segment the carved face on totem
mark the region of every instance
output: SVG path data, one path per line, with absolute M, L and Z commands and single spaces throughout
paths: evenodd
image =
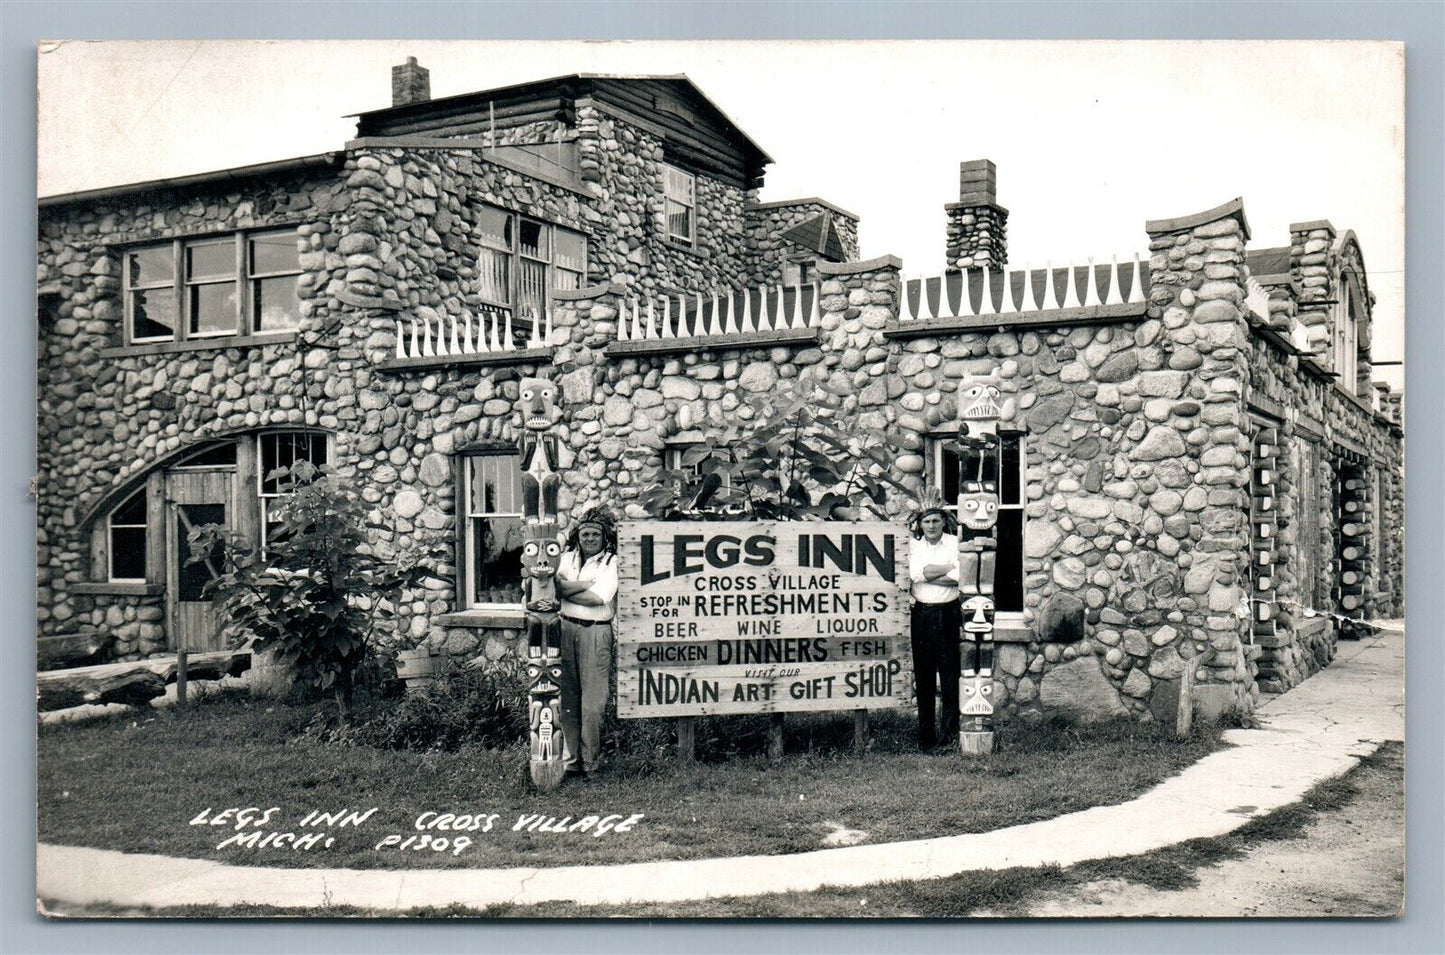
M 561 553 L 561 545 L 554 539 L 546 538 L 529 540 L 524 543 L 521 556 L 521 564 L 524 577 L 546 580 L 554 577 L 558 569 Z
M 997 380 L 991 377 L 969 376 L 960 381 L 958 402 L 960 422 L 971 422 L 996 421 L 1000 415 L 1000 388 Z
M 994 601 L 990 597 L 983 595 L 975 595 L 969 597 L 962 602 L 963 622 L 963 630 L 969 633 L 992 633 L 994 629 L 995 611 Z
M 997 523 L 998 499 L 996 491 L 986 485 L 976 484 L 967 484 L 958 497 L 958 521 L 961 526 L 973 531 L 985 531 L 993 529 Z
M 528 377 L 521 379 L 519 386 L 519 394 L 516 406 L 521 413 L 523 426 L 527 430 L 539 432 L 548 430 L 561 419 L 561 409 L 556 406 L 557 386 L 552 382 L 542 378 Z
M 529 695 L 536 697 L 547 697 L 560 693 L 560 682 L 562 671 L 560 656 L 552 655 L 528 660 L 526 667 L 528 688 Z
M 991 673 L 962 676 L 960 680 L 960 712 L 963 717 L 992 715 L 994 711 L 993 697 L 994 693 L 994 681 Z

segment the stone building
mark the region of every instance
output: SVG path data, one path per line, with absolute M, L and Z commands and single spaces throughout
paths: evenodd
M 376 509 L 378 548 L 410 540 L 445 544 L 456 557 L 402 609 L 406 636 L 459 655 L 512 653 L 521 623 L 515 560 L 520 538 L 512 404 L 520 376 L 545 373 L 559 382 L 572 464 L 562 495 L 563 511 L 602 501 L 635 518 L 646 478 L 705 429 L 750 414 L 744 398 L 786 387 L 820 388 L 840 397 L 844 413 L 904 436 L 896 474 L 912 487 L 950 483 L 959 378 L 994 371 L 1004 391 L 998 607 L 1002 712 L 1031 717 L 1050 710 L 1168 716 L 1186 668 L 1194 667 L 1199 704 L 1214 711 L 1251 707 L 1259 692 L 1288 688 L 1325 663 L 1358 620 L 1402 612 L 1403 500 L 1399 398 L 1371 382 L 1369 278 L 1355 237 L 1321 220 L 1293 225 L 1288 245 L 1254 250 L 1242 203 L 1144 224 L 1139 255 L 1054 269 L 1011 270 L 992 163 L 963 163 L 959 201 L 946 204 L 945 257 L 934 277 L 904 280 L 895 257 L 858 261 L 858 217 L 820 198 L 758 202 L 768 157 L 686 78 L 574 75 L 432 101 L 427 72 L 413 60 L 393 70 L 393 106 L 357 116 L 357 137 L 333 153 L 40 200 L 38 614 L 41 635 L 104 630 L 123 658 L 215 645 L 214 621 L 182 544 L 188 525 L 218 521 L 261 543 L 279 491 L 268 472 L 300 458 L 335 465 Z

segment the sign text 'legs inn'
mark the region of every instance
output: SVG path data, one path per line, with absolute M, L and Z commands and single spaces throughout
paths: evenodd
M 895 523 L 729 522 L 634 522 L 622 524 L 619 539 L 622 573 L 618 596 L 618 713 L 624 717 L 665 717 L 772 712 L 888 708 L 907 703 L 911 686 L 908 631 L 908 532 Z

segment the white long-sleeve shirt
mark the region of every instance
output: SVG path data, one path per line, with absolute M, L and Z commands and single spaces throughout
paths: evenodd
M 561 597 L 561 614 L 578 619 L 596 621 L 608 621 L 613 618 L 615 609 L 615 596 L 618 588 L 617 557 L 599 554 L 582 561 L 580 551 L 570 550 L 562 555 L 558 570 L 558 579 L 568 581 L 589 580 L 593 581 L 587 590 L 603 602 L 601 606 L 587 606 L 572 601 L 565 597 Z
M 912 594 L 916 602 L 928 604 L 944 603 L 958 599 L 959 563 L 959 542 L 956 536 L 944 533 L 937 543 L 929 543 L 925 537 L 910 542 L 910 577 L 912 584 Z M 946 576 L 935 581 L 926 580 L 923 569 L 934 564 L 947 565 L 950 569 Z M 944 585 L 942 581 L 948 581 L 951 585 Z

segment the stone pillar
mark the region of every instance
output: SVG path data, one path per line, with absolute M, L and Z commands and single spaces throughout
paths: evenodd
M 960 164 L 960 197 L 958 202 L 946 204 L 947 222 L 946 268 L 950 270 L 966 268 L 983 268 L 1000 271 L 1007 263 L 1006 230 L 1008 211 L 996 203 L 996 171 L 993 161 L 983 159 L 964 162 Z
M 1290 224 L 1291 240 L 1291 271 L 1300 283 L 1298 318 L 1304 329 L 1308 349 L 1316 352 L 1317 360 L 1328 370 L 1333 370 L 1333 318 L 1337 294 L 1328 260 L 1330 246 L 1336 235 L 1335 227 L 1327 220 Z
M 1195 667 L 1194 707 L 1206 718 L 1252 708 L 1256 691 L 1248 637 L 1249 441 L 1243 390 L 1247 379 L 1247 328 L 1244 318 L 1245 279 L 1244 246 L 1250 231 L 1239 199 L 1191 216 L 1147 222 L 1151 253 L 1150 316 L 1162 319 L 1164 347 L 1199 355 L 1200 364 L 1189 373 L 1184 394 L 1200 404 L 1199 416 L 1179 426 L 1161 425 L 1143 439 L 1143 445 L 1168 439 L 1191 479 L 1182 501 L 1193 525 L 1177 559 L 1184 572 L 1183 591 L 1177 602 L 1183 617 L 1174 640 L 1176 652 Z
M 634 428 L 633 410 L 625 396 L 616 396 L 614 372 L 620 375 L 625 364 L 636 368 L 636 359 L 608 362 L 602 351 L 616 339 L 620 303 L 626 298 L 635 305 L 634 290 L 612 282 L 578 290 L 553 291 L 553 378 L 559 382 L 562 425 L 567 445 L 575 459 L 571 465 L 563 468 L 559 504 L 564 531 L 571 514 L 599 504 L 621 509 L 614 516 L 633 518 L 641 515 L 627 505 L 638 493 L 633 481 L 638 468 L 637 456 L 656 458 L 651 463 L 659 465 L 661 441 L 653 428 Z
M 392 68 L 392 106 L 397 107 L 430 101 L 429 70 L 419 65 L 415 57 L 408 57 L 406 63 Z

